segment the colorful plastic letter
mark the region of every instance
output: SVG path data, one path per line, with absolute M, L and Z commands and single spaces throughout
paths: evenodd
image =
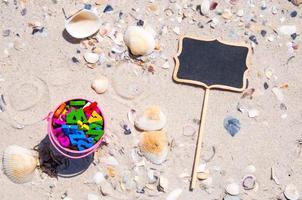
M 88 120 L 88 123 L 93 124 L 91 123 L 97 122 L 98 122 L 98 121 L 102 123 L 103 121 L 102 115 L 101 117 L 96 111 L 93 111 L 91 115 Z
M 83 111 L 83 109 L 76 109 L 78 110 L 73 110 L 69 113 L 66 116 L 66 120 L 67 124 L 77 124 L 78 119 L 79 120 L 83 122 L 83 123 L 87 123 L 87 120 L 85 115 Z
M 82 140 L 78 141 L 77 146 L 78 150 L 81 151 L 85 149 L 91 148 L 94 144 L 93 142 L 93 138 L 91 137 L 90 137 L 85 140 L 87 141 Z
M 70 106 L 79 107 L 83 107 L 86 103 L 86 101 L 82 100 L 78 100 L 74 101 L 70 101 Z
M 97 107 L 97 102 L 94 102 L 92 103 L 88 106 L 83 108 L 84 112 L 89 115 L 90 115 L 94 112 L 92 111 L 95 111 Z

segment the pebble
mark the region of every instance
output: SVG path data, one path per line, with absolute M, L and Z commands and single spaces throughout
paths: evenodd
M 103 173 L 99 172 L 98 172 L 94 175 L 93 180 L 93 182 L 98 185 L 100 185 L 104 180 L 105 182 L 105 178 Z
M 292 200 L 298 200 L 300 196 L 300 194 L 297 188 L 294 184 L 289 184 L 285 187 L 284 194 L 284 195 L 287 199 Z
M 113 7 L 111 5 L 107 5 L 103 11 L 105 13 L 107 13 L 113 11 Z
M 293 40 L 295 40 L 297 36 L 297 33 L 294 33 L 290 35 Z
M 260 33 L 262 37 L 265 37 L 267 33 L 267 31 L 263 30 L 262 29 Z
M 94 80 L 91 85 L 91 88 L 95 90 L 96 93 L 101 94 L 107 91 L 108 87 L 109 87 L 109 83 L 108 78 L 104 76 L 100 76 L 99 78 Z
M 276 15 L 278 11 L 278 10 L 274 5 L 272 8 L 272 14 Z
M 291 18 L 292 16 L 293 18 L 297 16 L 297 11 L 292 11 L 290 14 Z
M 139 21 L 138 19 L 137 26 L 144 26 L 144 21 L 140 19 Z
M 257 39 L 255 35 L 251 35 L 249 38 L 252 42 L 258 45 L 258 43 Z
M 84 9 L 89 10 L 91 10 L 92 6 L 93 5 L 85 3 L 84 5 Z
M 173 28 L 173 32 L 177 34 L 178 36 L 180 33 L 180 27 L 177 27 L 177 26 Z
M 9 29 L 5 29 L 7 30 L 3 30 L 2 35 L 3 37 L 7 37 L 10 36 L 11 30 Z
M 238 17 L 242 17 L 244 15 L 244 11 L 241 9 L 237 11 L 237 15 Z
M 251 118 L 255 118 L 255 117 L 259 116 L 259 111 L 256 109 L 248 109 L 247 112 L 248 112 L 248 116 Z
M 224 120 L 224 127 L 233 138 L 239 131 L 241 126 L 240 124 L 240 121 L 237 119 L 233 117 L 226 117 Z
M 265 82 L 264 85 L 263 85 L 265 90 L 269 88 L 269 86 L 267 82 Z
M 99 55 L 95 53 L 92 53 L 88 52 L 84 54 L 84 58 L 86 61 L 87 62 L 91 64 L 97 63 L 99 59 Z
M 236 183 L 232 183 L 228 184 L 225 188 L 226 193 L 227 193 L 231 195 L 235 196 L 239 195 L 240 191 L 239 185 Z

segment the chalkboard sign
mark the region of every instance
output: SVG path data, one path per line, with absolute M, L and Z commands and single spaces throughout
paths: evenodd
M 196 187 L 197 174 L 197 170 L 199 163 L 201 147 L 202 135 L 205 125 L 205 120 L 210 89 L 221 89 L 235 91 L 239 92 L 245 90 L 247 82 L 246 75 L 250 60 L 250 48 L 244 44 L 238 44 L 227 42 L 223 42 L 216 39 L 201 39 L 184 36 L 179 39 L 179 49 L 177 54 L 174 58 L 176 63 L 173 78 L 177 82 L 186 83 L 204 87 L 205 91 L 203 103 L 203 108 L 201 114 L 201 120 L 198 134 L 193 167 L 191 183 L 190 189 L 192 190 Z
M 234 44 L 220 41 L 216 39 L 211 40 L 211 39 L 204 40 L 188 37 L 182 37 L 180 40 L 178 53 L 175 58 L 176 62 L 176 65 L 173 77 L 175 81 L 180 82 L 203 86 L 203 87 L 208 88 L 226 89 L 236 91 L 243 91 L 246 87 L 246 80 L 245 76 L 249 63 L 249 47 L 245 45 Z

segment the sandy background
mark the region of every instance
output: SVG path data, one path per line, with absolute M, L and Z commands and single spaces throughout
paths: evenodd
M 0 6 L 1 31 L 10 29 L 11 33 L 9 37 L 0 36 L 0 69 L 1 76 L 0 89 L 8 103 L 18 105 L 40 99 L 35 108 L 24 112 L 10 112 L 13 119 L 23 114 L 30 124 L 21 129 L 14 129 L 7 121 L 7 112 L 0 113 L 2 121 L 0 122 L 1 132 L 0 149 L 1 153 L 9 144 L 16 144 L 29 148 L 39 143 L 47 133 L 47 122 L 40 120 L 59 103 L 66 99 L 79 96 L 98 101 L 107 117 L 110 145 L 100 150 L 100 156 L 110 153 L 120 162 L 116 169 L 119 175 L 133 166 L 130 153 L 139 134 L 132 126 L 132 135 L 124 135 L 119 123 L 123 120 L 127 121 L 127 113 L 130 108 L 142 109 L 151 104 L 158 104 L 167 116 L 168 121 L 165 128 L 170 141 L 174 140 L 174 147 L 169 154 L 167 162 L 159 166 L 154 166 L 146 161 L 146 167 L 155 167 L 165 177 L 169 179 L 169 192 L 177 188 L 184 189 L 180 199 L 200 199 L 204 200 L 223 199 L 225 186 L 230 178 L 239 184 L 247 166 L 253 164 L 256 168 L 255 176 L 259 185 L 258 190 L 246 192 L 241 188 L 240 197 L 245 200 L 255 199 L 259 200 L 277 199 L 287 184 L 293 183 L 302 191 L 302 168 L 301 145 L 297 145 L 297 140 L 302 139 L 301 126 L 302 110 L 301 47 L 289 54 L 287 45 L 291 37 L 276 34 L 267 24 L 271 24 L 277 27 L 283 24 L 293 24 L 302 30 L 301 7 L 296 7 L 286 0 L 266 1 L 267 10 L 260 10 L 260 1 L 254 1 L 255 7 L 250 6 L 242 0 L 234 6 L 220 0 L 217 9 L 229 8 L 234 14 L 239 9 L 243 9 L 246 15 L 254 13 L 255 22 L 250 22 L 250 27 L 239 27 L 235 14 L 229 23 L 211 11 L 209 19 L 188 7 L 187 12 L 192 12 L 196 22 L 189 24 L 190 18 L 178 23 L 175 3 L 167 1 L 154 1 L 158 14 L 148 11 L 149 1 L 110 1 L 115 11 L 102 15 L 102 21 L 108 23 L 122 33 L 128 25 L 134 25 L 136 21 L 129 13 L 142 20 L 156 31 L 162 48 L 150 59 L 155 68 L 155 74 L 145 73 L 147 84 L 142 84 L 144 89 L 143 94 L 132 100 L 126 100 L 117 94 L 112 81 L 119 64 L 126 61 L 108 59 L 106 63 L 91 69 L 86 66 L 82 56 L 87 50 L 77 43 L 71 43 L 63 38 L 64 18 L 62 7 L 68 13 L 83 7 L 83 2 L 70 0 L 58 1 L 55 5 L 51 0 L 31 1 L 26 4 L 27 13 L 22 17 L 19 1 L 16 6 L 12 0 L 7 5 L 1 1 Z M 204 90 L 200 88 L 174 83 L 171 78 L 174 67 L 173 57 L 177 51 L 178 37 L 172 30 L 175 26 L 180 27 L 181 34 L 216 37 L 229 40 L 250 42 L 248 38 L 251 34 L 256 36 L 259 44 L 254 46 L 253 65 L 248 73 L 249 87 L 256 89 L 252 99 L 241 99 L 241 94 L 223 91 L 211 91 L 209 99 L 206 127 L 203 142 L 202 154 L 204 158 L 211 155 L 211 148 L 215 146 L 216 152 L 214 157 L 207 165 L 213 179 L 213 186 L 210 194 L 199 187 L 192 192 L 189 191 L 189 180 L 178 176 L 183 173 L 191 173 L 196 137 L 187 137 L 183 135 L 184 124 L 192 124 L 197 130 L 198 126 L 193 120 L 199 119 Z M 106 173 L 104 164 L 91 165 L 86 172 L 73 178 L 61 178 L 57 180 L 46 176 L 42 179 L 37 177 L 33 182 L 21 185 L 14 184 L 2 173 L 0 173 L 0 200 L 60 199 L 66 190 L 71 199 L 87 199 L 87 193 L 96 193 L 103 199 L 165 199 L 167 193 L 154 192 L 156 197 L 136 193 L 134 189 L 129 192 L 123 191 L 112 191 L 112 196 L 102 197 L 96 185 L 83 183 L 91 180 L 95 172 L 100 170 Z M 98 95 L 90 88 L 91 81 L 101 75 L 106 75 L 110 81 L 110 86 L 106 94 Z M 226 116 L 234 116 L 241 120 L 241 130 L 235 137 L 231 137 L 223 127 L 223 121 Z M 280 110 L 280 103 L 271 91 L 273 86 L 281 87 L 285 82 L 290 86 L 284 90 L 286 110 Z M 18 83 L 25 80 L 34 80 L 37 87 L 34 91 L 29 85 L 29 92 L 26 99 L 17 99 L 25 93 L 18 90 Z M 237 111 L 238 102 L 260 111 L 260 115 L 254 119 Z M 27 24 L 38 20 L 45 28 L 44 33 L 31 34 L 33 29 Z M 98 44 L 107 56 L 112 44 L 108 38 Z M 271 43 L 259 34 L 262 28 L 277 38 Z M 276 174 L 280 182 L 280 186 L 270 179 L 272 166 L 275 166 Z M 218 18 L 220 22 L 213 30 L 207 22 L 214 16 Z M 190 3 L 194 9 L 200 1 L 176 1 L 181 7 Z M 269 81 L 263 72 L 269 67 L 274 70 L 274 76 Z M 164 62 L 162 55 L 169 59 L 170 69 L 164 69 L 160 67 Z M 176 12 L 170 17 L 165 15 L 163 10 L 169 7 Z M 119 11 L 124 13 L 124 22 L 116 22 Z M 164 24 L 168 27 L 168 34 L 158 35 Z M 294 9 L 299 13 L 294 19 L 289 15 Z M 127 77 L 121 75 L 118 81 L 127 83 Z M 278 14 L 273 15 L 271 11 L 273 5 L 278 9 Z M 78 65 L 72 62 L 73 55 L 81 61 Z M 294 42 L 301 46 L 301 37 L 298 36 Z M 265 91 L 263 87 L 265 81 L 270 87 Z M 204 28 L 197 27 L 198 21 L 203 24 Z M 123 156 L 118 152 L 123 146 L 124 150 Z M 140 8 L 136 13 L 131 8 Z M 295 56 L 287 63 L 288 57 Z M 286 119 L 280 117 L 287 113 Z M 284 16 L 285 22 L 279 22 Z M 17 49 L 11 46 L 17 43 Z M 102 7 L 98 6 L 101 14 Z

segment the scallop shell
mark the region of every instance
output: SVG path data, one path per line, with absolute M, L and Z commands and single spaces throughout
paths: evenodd
M 160 107 L 156 106 L 149 106 L 144 112 L 144 113 L 136 118 L 135 122 L 135 126 L 140 129 L 142 130 L 149 131 L 159 130 L 163 128 L 165 126 L 166 122 L 166 117 L 162 111 L 161 111 Z
M 108 90 L 109 83 L 108 79 L 104 76 L 102 76 L 99 78 L 94 80 L 91 85 L 92 89 L 94 89 L 96 93 L 101 94 L 105 92 L 106 92 L 107 88 Z
M 239 185 L 236 183 L 232 183 L 228 184 L 225 188 L 225 191 L 229 194 L 235 196 L 239 195 L 240 191 Z
M 132 54 L 136 56 L 147 55 L 151 53 L 154 49 L 156 44 L 154 38 L 150 32 L 139 26 L 129 26 L 126 31 L 123 38 L 126 45 L 130 50 Z
M 101 22 L 98 16 L 93 12 L 89 10 L 85 9 L 81 10 L 65 21 L 65 28 L 66 30 L 72 37 L 77 38 L 85 38 L 90 36 L 97 32 L 100 28 L 101 24 Z
M 4 172 L 10 180 L 16 183 L 25 183 L 30 181 L 33 177 L 36 168 L 38 163 L 37 157 L 38 156 L 33 154 L 35 153 L 25 148 L 15 145 L 11 145 L 4 150 L 3 159 L 3 168 Z
M 142 153 L 145 157 L 147 159 L 151 162 L 155 164 L 159 164 L 163 163 L 166 159 L 168 154 L 168 143 L 166 135 L 163 131 L 153 131 L 149 132 L 143 132 L 139 143 L 139 146 Z

